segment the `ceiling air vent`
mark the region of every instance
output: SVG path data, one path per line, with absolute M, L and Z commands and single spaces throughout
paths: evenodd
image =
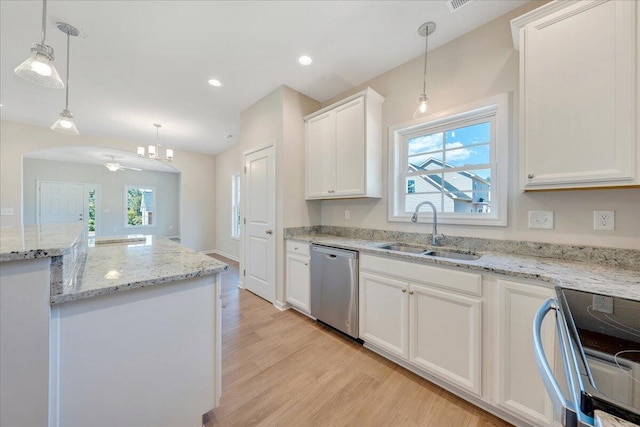
M 463 7 L 464 6 L 472 2 L 474 0 L 446 0 L 446 2 L 445 2 L 451 13 L 453 13 L 457 11 Z

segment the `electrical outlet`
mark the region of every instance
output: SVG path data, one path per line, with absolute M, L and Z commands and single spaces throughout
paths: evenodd
M 613 298 L 601 295 L 593 295 L 593 310 L 596 311 L 608 314 L 613 314 L 614 309 L 614 305 Z
M 14 215 L 14 211 L 13 208 L 1 208 L 0 213 L 0 215 L 5 216 L 9 216 Z
M 534 229 L 554 229 L 554 224 L 553 211 L 529 211 L 528 227 Z
M 615 230 L 615 211 L 594 211 L 594 230 Z
M 349 220 L 350 218 L 350 210 L 345 210 L 344 212 L 344 216 L 345 220 Z

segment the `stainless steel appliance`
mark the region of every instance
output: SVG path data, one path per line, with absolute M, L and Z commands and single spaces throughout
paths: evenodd
M 311 315 L 322 322 L 356 339 L 358 338 L 358 252 L 322 246 L 313 244 L 311 248 Z
M 569 289 L 556 288 L 557 299 L 547 300 L 540 308 L 535 316 L 533 330 L 536 361 L 546 388 L 555 405 L 562 408 L 562 423 L 566 426 L 594 426 L 594 411 L 599 410 L 640 425 L 640 301 L 631 300 Z M 555 311 L 560 348 L 564 366 L 568 395 L 565 397 L 545 357 L 541 342 L 540 332 L 543 319 L 551 311 Z

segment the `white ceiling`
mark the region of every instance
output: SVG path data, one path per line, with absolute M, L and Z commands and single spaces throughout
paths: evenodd
M 423 54 L 424 39 L 417 35 L 418 26 L 429 20 L 437 22 L 437 31 L 428 39 L 431 50 L 523 4 L 527 0 L 475 0 L 451 15 L 443 0 L 413 1 L 189 1 L 153 0 L 119 1 L 114 0 L 66 1 L 49 0 L 47 43 L 55 49 L 56 65 L 62 77 L 66 71 L 66 36 L 54 26 L 59 20 L 77 27 L 84 34 L 71 40 L 70 107 L 81 133 L 132 141 L 132 145 L 153 143 L 156 134 L 152 123 L 161 123 L 160 137 L 165 147 L 214 154 L 224 151 L 238 141 L 239 113 L 282 84 L 322 102 Z M 64 90 L 47 89 L 30 83 L 16 76 L 12 70 L 28 57 L 31 44 L 40 40 L 42 1 L 2 0 L 0 5 L 0 114 L 2 119 L 50 127 L 64 106 Z M 309 54 L 315 62 L 306 68 L 297 64 L 297 56 Z M 206 83 L 211 77 L 223 81 L 224 87 L 214 88 Z

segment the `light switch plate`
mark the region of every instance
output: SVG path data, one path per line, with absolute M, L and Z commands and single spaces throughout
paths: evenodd
M 554 229 L 554 224 L 553 211 L 529 211 L 528 227 L 534 229 Z
M 599 211 L 595 210 L 594 213 L 594 230 L 615 230 L 615 211 Z

